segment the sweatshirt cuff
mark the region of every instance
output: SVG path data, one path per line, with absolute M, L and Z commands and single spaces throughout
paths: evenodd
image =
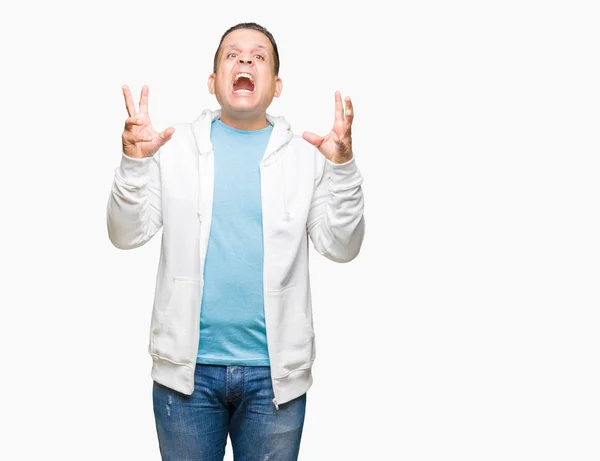
M 148 183 L 150 166 L 150 162 L 153 160 L 152 156 L 143 158 L 135 158 L 127 156 L 122 150 L 121 152 L 122 156 L 120 165 L 117 172 L 124 182 L 134 186 L 141 187 Z
M 363 178 L 355 162 L 355 155 L 350 160 L 344 163 L 340 164 L 332 162 L 328 159 L 325 160 L 329 165 L 331 170 L 330 183 L 330 190 L 343 190 L 359 186 L 363 182 Z

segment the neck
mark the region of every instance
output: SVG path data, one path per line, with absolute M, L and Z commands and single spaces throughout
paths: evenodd
M 248 118 L 241 118 L 233 116 L 222 111 L 220 116 L 220 120 L 225 124 L 236 129 L 243 130 L 258 130 L 268 127 L 269 123 L 264 112 L 261 116 Z

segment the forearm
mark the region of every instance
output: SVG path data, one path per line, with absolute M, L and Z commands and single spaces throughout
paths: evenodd
M 316 189 L 308 225 L 308 229 L 315 248 L 319 253 L 336 262 L 347 262 L 355 258 L 359 253 L 364 237 L 365 230 L 364 209 L 364 198 L 361 185 L 363 180 L 354 159 L 342 164 L 334 164 L 326 160 L 323 175 Z
M 147 242 L 162 226 L 160 187 L 157 157 L 149 157 L 141 159 L 132 158 L 122 153 L 120 166 L 116 169 L 113 182 L 109 196 L 106 213 L 108 236 L 114 246 L 121 249 L 130 249 L 138 247 Z

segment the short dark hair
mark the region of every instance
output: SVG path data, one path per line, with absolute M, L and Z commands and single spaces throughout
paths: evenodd
M 260 25 L 253 22 L 247 23 L 240 23 L 229 28 L 223 35 L 220 40 L 219 45 L 214 55 L 213 70 L 216 73 L 219 54 L 223 41 L 228 34 L 235 30 L 242 29 L 249 29 L 258 31 L 264 34 L 269 40 L 273 48 L 274 60 L 274 73 L 277 77 L 279 72 L 280 62 L 279 55 L 277 45 L 273 36 L 266 28 Z

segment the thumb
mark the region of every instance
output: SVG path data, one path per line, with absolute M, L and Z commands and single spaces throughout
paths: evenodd
M 164 145 L 165 143 L 171 139 L 171 137 L 175 130 L 175 128 L 171 127 L 169 127 L 159 134 L 159 142 L 160 146 Z
M 316 147 L 319 147 L 323 141 L 324 138 L 315 134 L 315 133 L 310 132 L 306 131 L 302 134 L 303 139 L 304 139 Z

